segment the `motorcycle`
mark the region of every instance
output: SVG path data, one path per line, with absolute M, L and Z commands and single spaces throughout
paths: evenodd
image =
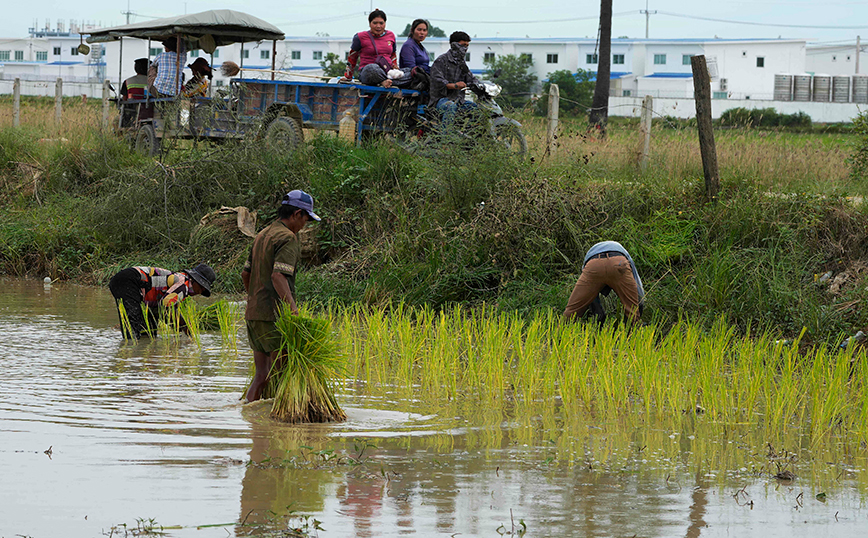
M 502 92 L 501 86 L 489 81 L 485 81 L 468 86 L 468 90 L 475 96 L 475 101 L 480 109 L 488 115 L 490 126 L 490 133 L 493 139 L 510 151 L 521 157 L 525 156 L 527 152 L 527 142 L 519 122 L 505 116 L 502 109 L 494 99 Z
M 476 109 L 458 114 L 464 116 L 463 120 L 457 119 L 448 129 L 443 123 L 440 112 L 429 107 L 419 107 L 420 111 L 411 118 L 409 128 L 400 132 L 397 137 L 399 145 L 412 152 L 436 151 L 443 139 L 454 140 L 455 135 L 466 141 L 471 146 L 484 133 L 508 151 L 521 158 L 527 154 L 527 142 L 519 122 L 505 116 L 503 110 L 494 99 L 503 91 L 500 86 L 490 81 L 484 81 L 477 84 L 468 85 L 465 89 L 468 100 L 477 104 Z

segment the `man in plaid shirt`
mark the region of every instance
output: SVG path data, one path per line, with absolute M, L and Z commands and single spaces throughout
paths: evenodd
M 152 66 L 156 67 L 157 71 L 157 75 L 154 83 L 154 87 L 159 97 L 171 97 L 179 94 L 183 85 L 183 66 L 186 64 L 187 56 L 182 40 L 181 45 L 180 60 L 178 59 L 177 44 L 177 39 L 168 39 L 162 43 L 165 49 L 165 51 L 157 55 L 152 62 Z

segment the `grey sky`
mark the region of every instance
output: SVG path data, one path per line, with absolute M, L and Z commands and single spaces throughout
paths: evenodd
M 131 22 L 211 9 L 224 8 L 248 12 L 276 25 L 292 36 L 311 36 L 321 32 L 334 36 L 348 36 L 367 28 L 366 14 L 372 5 L 384 10 L 389 17 L 387 27 L 398 33 L 415 17 L 424 17 L 447 32 L 461 29 L 480 37 L 596 37 L 600 2 L 584 0 L 573 1 L 555 0 L 442 0 L 307 0 L 287 1 L 261 0 L 256 2 L 184 0 L 130 0 Z M 868 2 L 851 0 L 717 0 L 713 2 L 664 0 L 650 0 L 649 10 L 659 12 L 650 18 L 650 38 L 724 38 L 777 37 L 804 38 L 810 41 L 853 41 L 858 34 L 868 38 Z M 46 18 L 50 18 L 52 29 L 60 18 L 68 26 L 70 19 L 101 22 L 105 26 L 124 24 L 127 0 L 116 2 L 97 1 L 17 3 L 10 0 L 0 21 L 0 37 L 24 37 L 36 18 L 43 27 Z M 613 36 L 645 37 L 645 16 L 638 12 L 645 9 L 645 0 L 614 0 Z M 753 24 L 738 24 L 723 21 L 735 21 Z M 702 20 L 698 17 L 720 20 Z

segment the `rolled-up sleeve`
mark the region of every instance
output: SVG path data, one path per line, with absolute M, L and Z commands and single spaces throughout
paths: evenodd
M 273 268 L 273 272 L 279 272 L 288 276 L 295 276 L 296 266 L 298 262 L 298 249 L 294 247 L 293 242 L 290 241 L 285 243 L 276 251 Z

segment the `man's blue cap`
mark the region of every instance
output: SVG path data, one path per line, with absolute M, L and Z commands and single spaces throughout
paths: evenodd
M 282 205 L 288 205 L 300 209 L 305 210 L 311 218 L 316 221 L 320 221 L 322 219 L 313 212 L 313 198 L 307 193 L 301 190 L 292 190 L 284 196 L 281 202 Z

